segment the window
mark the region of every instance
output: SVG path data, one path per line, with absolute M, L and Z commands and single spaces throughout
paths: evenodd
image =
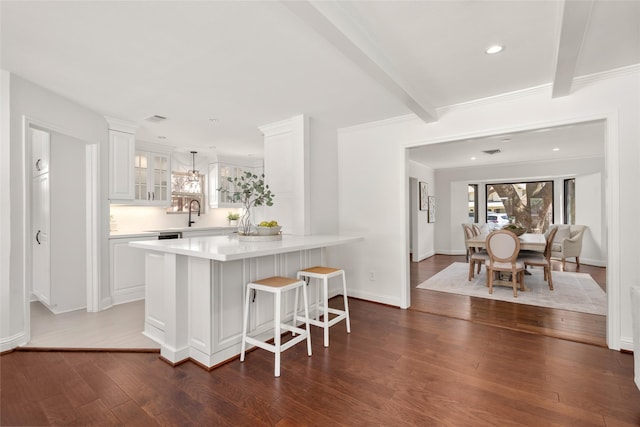
M 509 223 L 517 223 L 526 228 L 527 232 L 534 232 L 541 233 L 546 232 L 553 219 L 553 181 L 536 181 L 538 182 L 491 184 L 486 184 L 486 194 L 487 222 L 492 229 L 498 229 Z
M 478 221 L 478 184 L 468 184 L 468 223 L 477 223 Z
M 575 224 L 575 178 L 564 180 L 564 201 L 563 224 Z
M 204 176 L 199 174 L 197 182 L 189 179 L 190 173 L 172 172 L 171 177 L 171 205 L 167 210 L 168 213 L 189 213 L 189 205 L 194 199 L 199 201 L 201 212 L 204 208 Z

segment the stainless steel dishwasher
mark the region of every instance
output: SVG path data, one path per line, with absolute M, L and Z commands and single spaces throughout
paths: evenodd
M 160 232 L 158 236 L 159 241 L 160 240 L 171 239 L 178 239 L 182 237 L 182 233 L 181 232 L 173 231 L 170 232 L 168 231 L 164 232 Z

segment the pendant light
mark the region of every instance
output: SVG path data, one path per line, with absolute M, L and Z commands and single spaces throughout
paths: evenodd
M 199 174 L 198 170 L 195 169 L 195 154 L 197 154 L 197 152 L 195 151 L 191 151 L 192 157 L 192 170 L 187 171 L 189 175 L 188 180 L 191 182 L 195 182 L 199 181 Z

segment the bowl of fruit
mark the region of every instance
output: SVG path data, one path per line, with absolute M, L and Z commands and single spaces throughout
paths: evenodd
M 276 220 L 270 221 L 263 221 L 258 224 L 256 228 L 257 235 L 264 236 L 272 235 L 276 235 L 280 233 L 281 227 Z

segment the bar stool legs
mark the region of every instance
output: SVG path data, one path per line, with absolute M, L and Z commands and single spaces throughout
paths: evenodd
M 244 362 L 247 343 L 251 344 L 271 352 L 275 353 L 275 360 L 274 375 L 280 377 L 280 369 L 281 353 L 285 351 L 294 345 L 306 339 L 308 356 L 312 356 L 311 339 L 309 331 L 308 300 L 307 291 L 305 282 L 297 279 L 275 276 L 249 283 L 246 290 L 243 318 L 243 328 L 240 361 Z M 274 294 L 274 344 L 266 343 L 248 335 L 248 317 L 250 304 L 251 294 L 258 291 L 268 292 Z M 298 291 L 301 287 L 303 291 L 304 307 L 305 316 L 301 317 L 305 322 L 305 329 L 300 328 L 295 326 L 295 319 L 293 326 L 281 322 L 281 314 L 282 296 L 284 292 L 296 289 L 296 305 L 294 313 L 294 320 L 297 316 L 297 303 Z M 281 333 L 283 329 L 293 332 L 294 337 L 282 345 Z
M 322 327 L 324 331 L 324 346 L 329 347 L 329 328 L 339 322 L 345 319 L 347 333 L 351 333 L 345 273 L 344 270 L 327 267 L 317 266 L 298 271 L 297 275 L 298 279 L 306 279 L 307 283 L 312 278 L 322 280 L 322 288 L 323 294 L 321 299 L 317 294 L 316 301 L 316 317 L 309 319 L 309 323 L 316 326 Z M 343 298 L 344 310 L 340 310 L 329 307 L 328 300 L 328 282 L 331 277 L 342 276 Z M 293 311 L 297 314 L 298 293 L 296 289 L 296 306 Z M 296 316 L 293 320 L 303 320 L 302 317 Z M 329 319 L 329 314 L 337 315 L 333 319 Z M 322 312 L 323 319 L 319 321 L 319 313 Z M 317 291 L 319 294 L 319 286 Z

